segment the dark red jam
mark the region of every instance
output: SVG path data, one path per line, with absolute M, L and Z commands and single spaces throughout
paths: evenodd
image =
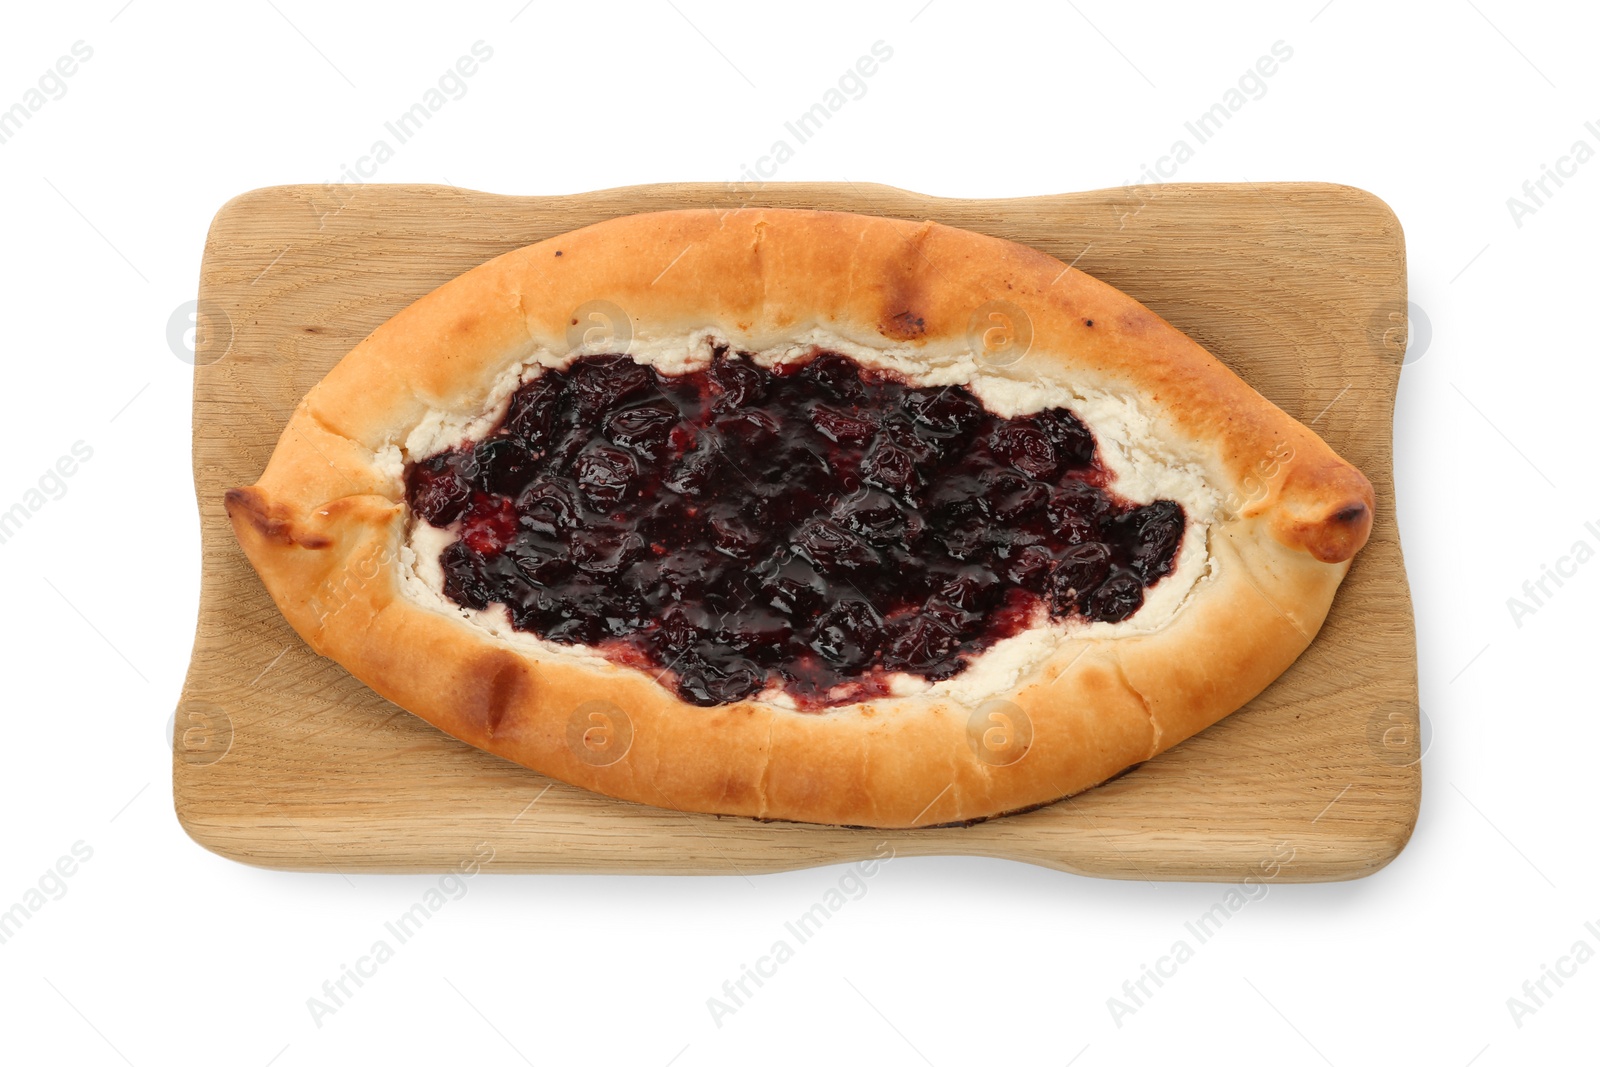
M 624 356 L 593 356 L 542 374 L 515 393 L 504 421 L 486 438 L 413 463 L 407 471 L 407 499 L 416 516 L 459 535 L 441 554 L 446 596 L 469 609 L 504 603 L 515 627 L 555 642 L 595 646 L 619 662 L 654 671 L 686 701 L 706 707 L 745 698 L 776 685 L 809 710 L 887 694 L 887 675 L 901 671 L 936 681 L 960 673 L 969 658 L 1036 621 L 1041 609 L 1056 617 L 1119 622 L 1142 606 L 1145 589 L 1171 571 L 1184 528 L 1184 511 L 1171 500 L 1136 506 L 1109 491 L 1090 431 L 1065 408 L 1007 420 L 988 413 L 965 388 L 916 388 L 829 351 L 770 371 L 720 349 L 707 370 L 669 377 Z

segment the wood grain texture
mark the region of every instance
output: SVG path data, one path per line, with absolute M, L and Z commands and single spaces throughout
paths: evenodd
M 201 275 L 194 406 L 194 472 L 203 532 L 203 584 L 195 646 L 176 721 L 174 799 L 183 827 L 206 848 L 252 864 L 297 869 L 412 871 L 452 868 L 488 841 L 496 870 L 744 874 L 894 854 L 993 855 L 1102 877 L 1236 881 L 1252 875 L 1294 882 L 1359 877 L 1386 865 L 1409 839 L 1420 797 L 1415 637 L 1395 518 L 1391 433 L 1406 309 L 1404 246 L 1399 222 L 1378 198 L 1344 186 L 1302 184 L 1175 185 L 1006 200 L 944 200 L 879 186 L 783 183 L 754 190 L 715 185 L 659 185 L 559 197 L 503 197 L 435 186 L 293 186 L 253 191 L 225 204 L 208 233 Z M 1311 649 L 1252 704 L 1176 748 L 1075 799 L 969 827 L 899 831 L 853 830 L 699 815 L 633 805 L 573 788 L 464 745 L 382 699 L 303 644 L 278 613 L 232 537 L 222 506 L 223 490 L 255 481 L 294 405 L 352 345 L 401 308 L 443 282 L 504 251 L 623 213 L 681 207 L 748 205 L 815 207 L 938 221 L 1032 245 L 1125 290 L 1199 341 L 1271 400 L 1312 427 L 1369 476 L 1377 492 L 1377 523 Z

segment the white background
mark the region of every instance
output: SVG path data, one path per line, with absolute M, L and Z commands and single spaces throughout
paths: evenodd
M 1587 162 L 1518 220 L 1506 203 L 1581 140 L 1600 151 L 1593 10 L 1492 0 L 1439 3 L 1172 4 L 808 3 L 787 14 L 757 4 L 678 0 L 613 7 L 537 0 L 357 11 L 297 0 L 214 5 L 105 1 L 9 8 L 0 40 L 0 109 L 12 106 L 79 40 L 94 53 L 0 148 L 7 389 L 0 511 L 19 501 L 80 440 L 94 452 L 0 552 L 6 607 L 0 911 L 46 883 L 45 904 L 0 947 L 0 1060 L 86 1063 L 595 1062 L 1167 1063 L 1184 1060 L 1310 1064 L 1594 1062 L 1600 962 L 1588 961 L 1520 1018 L 1506 1003 L 1583 940 L 1600 952 L 1600 868 L 1594 834 L 1598 562 L 1587 562 L 1520 621 L 1506 603 L 1583 540 L 1600 547 L 1595 457 L 1594 239 L 1600 215 L 1600 161 Z M 1390 868 L 1354 884 L 1270 886 L 1119 1026 L 1106 1004 L 1224 894 L 1226 886 L 1096 881 L 993 860 L 896 859 L 736 1013 L 714 1024 L 706 1003 L 845 874 L 838 868 L 747 878 L 480 876 L 320 1027 L 306 1005 L 439 878 L 287 874 L 250 869 L 202 851 L 175 822 L 165 733 L 190 650 L 200 558 L 188 453 L 191 370 L 168 346 L 168 317 L 193 295 L 207 222 L 229 197 L 260 185 L 332 181 L 479 39 L 494 56 L 373 181 L 440 182 L 507 194 L 559 193 L 665 180 L 732 181 L 879 40 L 894 55 L 777 178 L 874 181 L 947 196 L 1004 197 L 1122 185 L 1161 155 L 1278 40 L 1294 55 L 1176 177 L 1200 181 L 1307 179 L 1351 183 L 1384 197 L 1406 226 L 1412 299 L 1426 318 L 1401 381 L 1397 421 L 1399 514 L 1417 612 L 1423 705 L 1434 730 L 1416 836 Z M 60 882 L 45 874 L 78 843 L 93 856 Z

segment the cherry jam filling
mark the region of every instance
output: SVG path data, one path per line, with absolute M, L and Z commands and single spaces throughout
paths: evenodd
M 1054 617 L 1116 622 L 1139 610 L 1147 588 L 1171 572 L 1186 520 L 1177 502 L 1131 503 L 1111 492 L 1090 431 L 1065 408 L 1009 419 L 992 415 L 966 389 L 913 387 L 831 351 L 769 370 L 719 348 L 707 370 L 669 376 L 619 355 L 585 357 L 521 386 L 501 424 L 487 437 L 412 463 L 407 470 L 407 503 L 420 519 L 458 535 L 441 553 L 445 596 L 470 609 L 505 604 L 513 626 L 557 643 L 593 645 L 618 662 L 653 670 L 686 701 L 704 706 L 736 701 L 777 685 L 807 710 L 886 695 L 889 675 L 900 671 L 935 681 L 957 675 L 972 656 L 1033 623 L 1041 608 Z

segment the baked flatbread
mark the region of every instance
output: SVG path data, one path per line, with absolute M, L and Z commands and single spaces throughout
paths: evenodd
M 1176 744 L 1245 704 L 1288 667 L 1312 640 L 1374 517 L 1371 484 L 1319 438 L 1134 299 L 1034 249 L 933 223 L 795 210 L 684 211 L 625 216 L 501 255 L 416 301 L 364 339 L 300 402 L 258 484 L 228 492 L 226 506 L 240 543 L 285 617 L 306 641 L 387 698 L 461 740 L 560 779 L 616 798 L 682 810 L 854 826 L 906 827 L 976 820 L 1038 806 L 1083 790 Z

